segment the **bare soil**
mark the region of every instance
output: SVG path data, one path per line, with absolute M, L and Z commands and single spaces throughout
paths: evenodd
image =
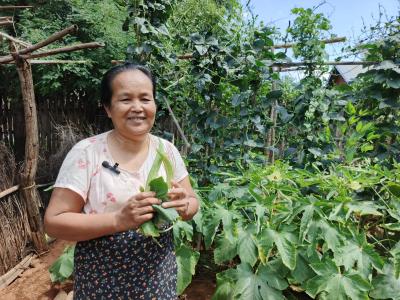
M 26 270 L 12 283 L 7 287 L 0 290 L 0 299 L 5 300 L 53 300 L 61 289 L 68 293 L 72 288 L 72 281 L 61 285 L 57 284 L 52 284 L 49 275 L 48 269 L 53 262 L 60 256 L 65 247 L 72 243 L 64 241 L 58 240 L 51 244 L 50 250 L 33 261 L 30 267 Z M 215 276 L 210 272 L 205 271 L 200 268 L 200 270 L 182 296 L 181 299 L 190 300 L 210 300 L 215 289 Z

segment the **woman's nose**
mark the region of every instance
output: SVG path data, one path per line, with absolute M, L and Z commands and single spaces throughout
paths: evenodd
M 132 100 L 131 109 L 130 107 L 131 111 L 136 111 L 134 112 L 140 111 L 144 110 L 143 109 L 140 101 L 136 100 L 134 100 L 133 102 Z

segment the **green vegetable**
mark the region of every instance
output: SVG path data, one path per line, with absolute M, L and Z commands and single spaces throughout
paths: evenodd
M 171 187 L 171 181 L 173 178 L 173 167 L 165 152 L 162 141 L 160 140 L 155 159 L 149 173 L 144 191 L 152 191 L 156 193 L 156 197 L 163 202 L 168 200 L 168 188 Z M 164 208 L 160 205 L 152 205 L 156 213 L 153 219 L 143 224 L 140 228 L 141 233 L 146 236 L 157 237 L 160 235 L 159 229 L 168 224 L 172 223 L 178 219 L 179 215 L 174 208 Z M 162 176 L 158 177 L 157 176 L 162 163 L 166 171 L 167 183 Z

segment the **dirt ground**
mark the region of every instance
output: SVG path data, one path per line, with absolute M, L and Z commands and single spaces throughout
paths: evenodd
M 70 244 L 69 242 L 57 240 L 51 244 L 50 251 L 41 256 L 33 261 L 28 269 L 23 272 L 19 278 L 18 278 L 6 288 L 0 290 L 0 299 L 5 300 L 53 300 L 60 290 L 61 288 L 68 293 L 72 288 L 72 283 L 68 283 L 61 285 L 52 285 L 49 275 L 48 268 L 57 258 L 62 252 L 65 247 Z M 213 276 L 207 272 L 199 272 L 193 280 L 191 285 L 187 289 L 182 298 L 188 300 L 210 300 L 215 288 L 215 284 Z

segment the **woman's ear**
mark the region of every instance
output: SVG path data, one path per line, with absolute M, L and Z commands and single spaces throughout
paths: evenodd
M 107 114 L 108 118 L 111 118 L 111 114 L 110 109 L 109 107 L 103 105 L 104 108 Z

